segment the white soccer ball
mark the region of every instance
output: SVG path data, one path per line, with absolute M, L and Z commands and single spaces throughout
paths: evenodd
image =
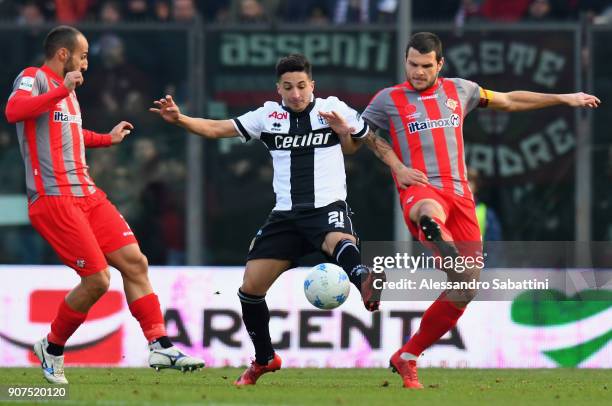
M 344 270 L 339 266 L 329 263 L 323 263 L 311 268 L 304 282 L 304 290 L 306 297 L 311 304 L 320 309 L 332 309 L 337 307 L 346 301 L 350 291 L 350 285 L 348 277 Z

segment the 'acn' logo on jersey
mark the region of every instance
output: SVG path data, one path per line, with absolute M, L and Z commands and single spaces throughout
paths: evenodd
M 285 111 L 281 112 L 274 111 L 268 115 L 268 118 L 273 118 L 279 120 L 286 120 L 288 117 L 288 112 Z
M 420 131 L 431 129 L 452 127 L 456 128 L 460 126 L 460 118 L 458 114 L 452 114 L 449 118 L 433 120 L 428 119 L 424 121 L 418 121 L 412 122 L 408 124 L 409 133 L 414 133 Z

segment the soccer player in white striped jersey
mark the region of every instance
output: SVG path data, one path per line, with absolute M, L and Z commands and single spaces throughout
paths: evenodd
M 276 66 L 277 90 L 282 102 L 266 102 L 262 107 L 230 120 L 213 120 L 189 117 L 181 113 L 170 95 L 155 102 L 156 107 L 149 110 L 160 115 L 167 122 L 178 125 L 195 134 L 208 138 L 241 137 L 245 142 L 256 138 L 265 144 L 273 158 L 274 174 L 273 186 L 276 196 L 276 204 L 266 222 L 255 236 L 248 254 L 243 283 L 238 292 L 243 312 L 243 320 L 255 347 L 256 356 L 252 364 L 236 381 L 236 385 L 253 385 L 263 373 L 279 370 L 282 361 L 272 347 L 269 331 L 269 312 L 265 300 L 266 292 L 281 273 L 293 267 L 299 258 L 315 251 L 321 251 L 344 269 L 352 282 L 360 291 L 366 308 L 371 311 L 378 310 L 380 292 L 373 289 L 372 278 L 384 278 L 384 274 L 375 274 L 362 264 L 357 237 L 352 225 L 350 209 L 346 202 L 346 180 L 342 147 L 352 140 L 364 137 L 368 132 L 368 125 L 360 119 L 355 111 L 335 97 L 315 98 L 313 94 L 315 85 L 309 61 L 302 55 L 294 54 L 280 59 Z M 336 134 L 320 113 L 334 112 L 349 122 L 355 130 L 351 133 Z

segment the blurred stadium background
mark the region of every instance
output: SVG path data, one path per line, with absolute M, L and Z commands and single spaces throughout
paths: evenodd
M 447 0 L 433 1 L 369 0 L 205 0 L 58 0 L 22 1 L 0 0 L 0 47 L 4 56 L 0 69 L 3 111 L 13 80 L 23 67 L 42 64 L 41 42 L 49 28 L 59 23 L 74 24 L 90 39 L 90 68 L 78 93 L 86 127 L 102 133 L 124 118 L 137 128 L 119 147 L 87 151 L 91 175 L 131 224 L 152 267 L 152 277 L 175 341 L 213 366 L 244 364 L 253 351 L 240 322 L 240 305 L 235 295 L 249 242 L 273 205 L 271 162 L 264 145 L 233 140 L 205 141 L 164 124 L 147 110 L 153 99 L 172 93 L 187 114 L 223 119 L 246 112 L 276 97 L 273 67 L 279 57 L 291 52 L 302 52 L 313 62 L 317 96 L 335 95 L 361 111 L 378 89 L 403 81 L 403 52 L 409 33 L 424 30 L 439 33 L 445 46 L 445 76 L 461 76 L 497 91 L 519 89 L 558 93 L 585 91 L 596 95 L 604 102 L 596 112 L 558 107 L 535 112 L 509 114 L 484 110 L 471 113 L 465 125 L 467 164 L 478 173 L 479 200 L 496 213 L 500 225 L 490 240 L 525 241 L 612 241 L 612 138 L 608 120 L 612 115 L 612 3 L 604 0 Z M 584 303 L 545 312 L 537 308 L 517 311 L 511 302 L 474 303 L 454 331 L 426 354 L 422 365 L 460 367 L 612 367 L 612 301 L 609 297 L 595 305 Z M 78 278 L 68 269 L 60 266 L 52 250 L 28 224 L 23 167 L 14 127 L 0 120 L 0 272 L 5 282 L 0 285 L 0 366 L 26 366 L 34 362 L 23 347 L 45 333 L 57 302 Z M 385 366 L 388 356 L 415 327 L 427 303 L 394 302 L 378 315 L 364 314 L 355 294 L 337 312 L 317 312 L 303 299 L 300 271 L 286 274 L 270 292 L 273 338 L 291 366 Z M 145 342 L 125 306 L 119 275 L 115 273 L 112 288 L 74 340 L 85 347 L 67 355 L 68 364 L 144 366 Z M 394 186 L 386 169 L 367 149 L 346 158 L 349 202 L 356 214 L 354 222 L 363 240 L 384 241 L 407 238 L 402 218 L 396 214 Z M 319 262 L 321 258 L 309 258 L 304 265 Z M 606 249 L 596 255 L 612 256 Z

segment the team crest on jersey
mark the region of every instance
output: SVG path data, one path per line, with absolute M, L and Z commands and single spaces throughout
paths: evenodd
M 84 268 L 86 264 L 86 261 L 83 259 L 77 259 L 76 262 L 77 267 L 82 268 Z
M 445 103 L 445 104 L 451 111 L 455 111 L 455 110 L 458 106 L 458 102 L 455 100 L 451 98 L 448 98 Z
M 405 106 L 404 111 L 406 118 L 410 120 L 419 118 L 421 115 L 421 113 L 417 111 L 417 107 L 413 104 L 409 104 Z
M 326 119 L 320 115 L 317 116 L 317 117 L 320 124 L 323 125 L 327 125 L 328 123 Z
M 411 104 L 407 104 L 404 108 L 404 113 L 409 116 L 413 114 L 417 111 L 417 107 L 415 105 Z

